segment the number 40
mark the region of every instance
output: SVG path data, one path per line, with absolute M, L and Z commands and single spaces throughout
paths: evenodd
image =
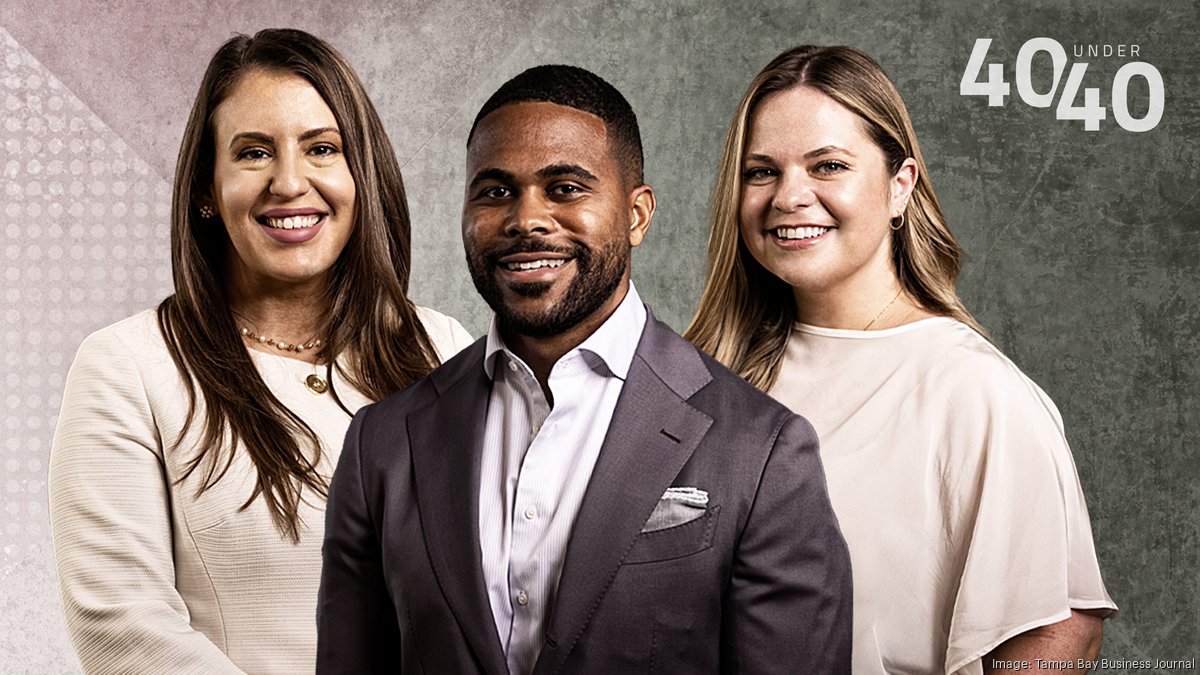
M 1164 107 L 1165 93 L 1161 75 L 1153 65 L 1143 62 L 1130 62 L 1121 67 L 1114 77 L 1111 99 L 1113 116 L 1121 127 L 1133 133 L 1152 130 L 1161 119 Z M 1067 56 L 1061 44 L 1053 39 L 1039 36 L 1022 44 L 1015 63 L 1017 91 L 1023 101 L 1032 107 L 1047 108 L 1052 104 L 1063 72 L 1067 64 Z M 979 79 L 992 39 L 981 38 L 976 41 L 960 82 L 960 96 L 988 96 L 988 106 L 1001 108 L 1010 92 L 1009 83 L 1004 80 L 1003 63 L 988 63 L 988 76 L 986 82 Z M 1101 120 L 1106 119 L 1107 111 L 1099 102 L 1099 88 L 1083 88 L 1083 106 L 1075 105 L 1088 63 L 1073 63 L 1056 108 L 1056 120 L 1083 120 L 1085 131 L 1097 131 Z M 1149 86 L 1149 107 L 1143 118 L 1135 118 L 1128 112 L 1128 83 L 1131 78 L 1141 75 Z M 1047 93 L 1036 92 L 1031 81 L 1031 66 L 1033 58 L 1038 52 L 1046 52 L 1051 58 L 1053 69 L 1053 81 Z

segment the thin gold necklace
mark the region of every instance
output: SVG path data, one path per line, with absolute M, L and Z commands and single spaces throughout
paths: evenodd
M 884 307 L 862 330 L 869 330 L 891 307 L 901 295 L 902 291 L 898 291 L 894 297 Z

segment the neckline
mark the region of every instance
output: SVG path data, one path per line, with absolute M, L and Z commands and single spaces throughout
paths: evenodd
M 322 371 L 325 367 L 325 364 L 316 364 L 281 353 L 267 352 L 246 347 L 247 352 L 251 354 L 252 358 L 259 358 L 271 360 L 277 359 L 297 368 L 311 371 L 315 368 Z
M 794 323 L 794 330 L 804 333 L 825 337 L 852 339 L 879 339 L 907 333 L 935 325 L 959 323 L 954 318 L 941 316 L 936 316 L 922 319 L 896 327 L 879 330 L 864 330 L 832 328 L 812 325 L 799 322 Z

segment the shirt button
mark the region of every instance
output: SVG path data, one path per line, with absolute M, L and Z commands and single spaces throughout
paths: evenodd
M 512 361 L 508 361 L 508 366 L 510 370 L 510 371 L 515 372 L 519 369 L 516 363 Z
M 517 595 L 517 600 L 518 604 L 522 606 L 526 606 L 529 600 L 527 595 L 525 591 L 519 591 Z
M 541 428 L 541 424 L 534 424 L 531 429 L 532 432 L 535 436 L 539 432 Z
M 537 511 L 535 507 L 530 506 L 524 510 L 524 517 L 528 520 L 533 520 L 537 515 Z

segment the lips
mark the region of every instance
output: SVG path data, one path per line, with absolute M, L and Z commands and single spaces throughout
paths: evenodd
M 834 228 L 826 226 L 805 225 L 803 226 L 781 226 L 772 230 L 772 234 L 779 239 L 788 240 L 796 240 L 813 239 L 821 236 Z
M 529 271 L 546 268 L 557 268 L 568 262 L 566 259 L 555 259 L 544 258 L 536 260 L 503 263 L 504 267 L 511 271 Z
M 556 269 L 568 263 L 573 256 L 569 253 L 558 250 L 539 250 L 515 252 L 511 251 L 494 256 L 495 264 L 507 270 L 516 272 L 523 271 L 533 271 L 543 269 Z
M 315 226 L 322 216 L 315 215 L 295 216 L 283 218 L 265 218 L 260 219 L 260 223 L 272 228 L 289 230 L 306 228 Z
M 316 209 L 302 208 L 300 209 L 273 209 L 257 216 L 257 222 L 265 233 L 276 241 L 287 244 L 302 244 L 316 237 L 323 226 L 328 220 L 328 214 Z
M 837 228 L 832 226 L 805 223 L 807 224 L 785 225 L 778 226 L 768 231 L 772 242 L 781 248 L 790 250 L 803 249 L 815 246 L 824 241 L 829 232 Z
M 494 253 L 489 256 L 490 262 L 503 276 L 515 282 L 551 281 L 558 275 L 561 269 L 570 264 L 575 258 L 574 251 L 552 248 L 540 243 L 521 243 L 506 250 Z

